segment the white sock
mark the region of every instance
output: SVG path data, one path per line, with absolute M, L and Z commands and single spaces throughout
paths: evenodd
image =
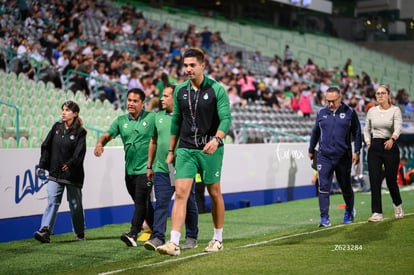
M 214 234 L 213 239 L 218 240 L 216 241 L 222 242 L 222 236 L 223 228 L 217 229 L 218 228 L 214 228 Z
M 181 233 L 177 231 L 172 230 L 171 232 L 170 241 L 177 245 L 178 247 L 180 239 L 181 235 Z

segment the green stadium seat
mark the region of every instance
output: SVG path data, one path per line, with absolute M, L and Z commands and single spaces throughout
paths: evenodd
M 51 91 L 55 90 L 56 88 L 53 82 L 47 82 L 46 85 L 46 90 Z
M 43 139 L 39 139 L 38 137 L 34 136 L 33 136 L 29 138 L 29 144 L 30 148 L 40 148 L 41 145 L 43 141 Z
M 87 147 L 95 147 L 97 141 L 96 134 L 94 132 L 90 131 L 88 131 L 87 138 Z
M 5 148 L 9 149 L 16 148 L 17 148 L 17 143 L 15 138 L 13 137 L 8 137 L 5 141 Z
M 19 140 L 19 148 L 28 148 L 30 147 L 29 142 L 27 137 L 23 136 L 24 137 L 20 137 Z
M 13 123 L 12 124 L 12 119 L 8 113 L 6 112 L 4 112 L 1 116 L 0 125 L 3 129 L 4 128 L 12 127 Z

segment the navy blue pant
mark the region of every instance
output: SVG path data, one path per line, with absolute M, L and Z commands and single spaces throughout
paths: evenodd
M 172 196 L 175 191 L 175 187 L 171 185 L 170 180 L 170 176 L 168 173 L 164 173 L 156 172 L 154 175 L 154 190 L 156 201 L 154 213 L 154 219 L 153 230 L 151 238 L 157 238 L 165 242 L 165 238 L 166 226 L 168 216 L 168 212 Z M 192 187 L 187 204 L 187 211 L 185 225 L 186 223 L 186 236 L 197 240 L 198 234 L 198 211 L 195 196 L 195 183 L 194 181 Z
M 321 217 L 329 217 L 330 195 L 334 172 L 338 183 L 341 189 L 342 193 L 346 206 L 346 211 L 352 211 L 354 207 L 354 194 L 351 183 L 352 152 L 350 152 L 339 158 L 329 158 L 325 156 L 321 153 L 318 154 L 317 165 L 318 170 L 319 190 L 319 201 L 320 213 Z
M 383 173 L 380 172 L 384 169 L 386 182 L 388 188 L 393 202 L 395 206 L 399 206 L 402 202 L 397 181 L 397 175 L 399 163 L 399 149 L 397 144 L 394 144 L 391 150 L 384 150 L 384 142 L 388 139 L 380 139 L 374 138 L 371 142 L 368 152 L 367 158 L 369 175 L 371 190 L 371 204 L 372 212 L 382 213 L 382 205 L 381 188 L 383 180 Z

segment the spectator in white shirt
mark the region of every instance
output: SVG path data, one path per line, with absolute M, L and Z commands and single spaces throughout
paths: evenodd
M 127 66 L 125 64 L 122 70 L 122 72 L 120 76 L 120 83 L 126 87 L 128 87 L 128 85 L 130 78 L 130 68 Z
M 64 50 L 66 51 L 63 51 L 62 55 L 58 58 L 57 62 L 56 67 L 59 72 L 62 72 L 64 68 L 68 65 L 69 65 L 69 60 L 71 53 L 69 50 Z

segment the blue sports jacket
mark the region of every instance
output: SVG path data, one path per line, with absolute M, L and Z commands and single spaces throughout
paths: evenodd
M 352 152 L 352 140 L 354 143 L 354 152 L 359 154 L 362 146 L 361 127 L 358 117 L 355 111 L 343 102 L 340 107 L 334 112 L 327 107 L 320 109 L 317 115 L 314 127 L 313 126 L 308 152 L 314 154 L 316 145 L 319 141 L 319 146 L 318 153 L 331 158 L 339 158 Z

